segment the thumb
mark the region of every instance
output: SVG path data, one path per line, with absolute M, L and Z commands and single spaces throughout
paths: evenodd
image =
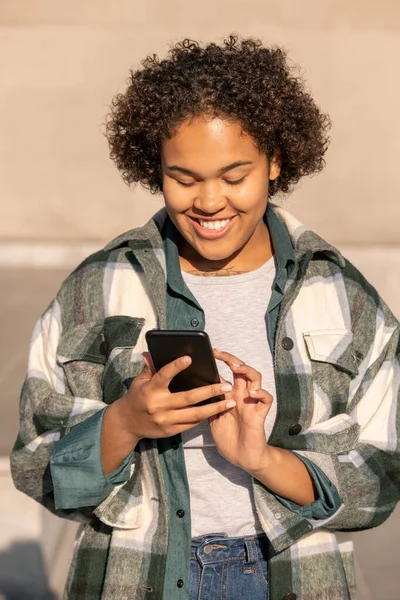
M 155 373 L 156 372 L 151 356 L 149 352 L 142 352 L 142 357 L 144 361 L 144 368 L 142 372 L 143 373 L 145 373 L 146 377 L 150 379 Z
M 140 381 L 142 380 L 146 381 L 150 380 L 153 376 L 153 372 L 154 368 L 148 357 L 144 356 L 144 355 L 149 353 L 142 353 L 143 362 L 144 362 L 143 368 L 141 372 L 135 377 L 133 381 Z

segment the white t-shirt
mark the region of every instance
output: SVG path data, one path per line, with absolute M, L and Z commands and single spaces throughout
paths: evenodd
M 271 259 L 256 270 L 239 275 L 214 277 L 206 276 L 196 276 L 182 272 L 184 281 L 205 312 L 205 330 L 209 335 L 212 346 L 231 353 L 262 374 L 262 386 L 275 398 L 275 383 L 273 361 L 267 338 L 266 315 L 276 271 L 275 260 Z M 207 420 L 196 427 L 182 434 L 187 473 L 189 483 L 192 527 L 192 537 L 210 533 L 226 532 L 229 537 L 244 536 L 262 532 L 255 508 L 252 490 L 251 476 L 222 457 L 217 450 Z M 276 404 L 274 400 L 265 423 L 265 433 L 268 440 L 276 417 Z M 221 376 L 232 383 L 232 372 L 226 364 L 216 361 Z

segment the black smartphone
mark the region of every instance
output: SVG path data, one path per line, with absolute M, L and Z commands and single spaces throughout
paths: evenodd
M 164 366 L 178 358 L 185 356 L 190 356 L 192 361 L 189 366 L 173 378 L 169 386 L 170 392 L 179 392 L 221 382 L 209 337 L 205 331 L 168 330 L 153 329 L 146 332 L 146 341 L 156 372 Z M 198 405 L 206 404 L 224 399 L 224 394 L 201 402 Z

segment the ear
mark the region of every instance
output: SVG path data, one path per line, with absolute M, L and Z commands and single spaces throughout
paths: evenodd
M 272 181 L 276 179 L 279 175 L 281 170 L 281 153 L 279 149 L 275 149 L 274 153 L 271 159 L 270 158 L 269 169 L 269 180 Z

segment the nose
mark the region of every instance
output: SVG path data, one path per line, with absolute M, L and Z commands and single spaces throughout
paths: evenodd
M 215 213 L 226 206 L 227 200 L 219 182 L 207 181 L 209 182 L 203 181 L 197 188 L 197 194 L 193 201 L 194 206 L 199 212 L 211 214 Z

